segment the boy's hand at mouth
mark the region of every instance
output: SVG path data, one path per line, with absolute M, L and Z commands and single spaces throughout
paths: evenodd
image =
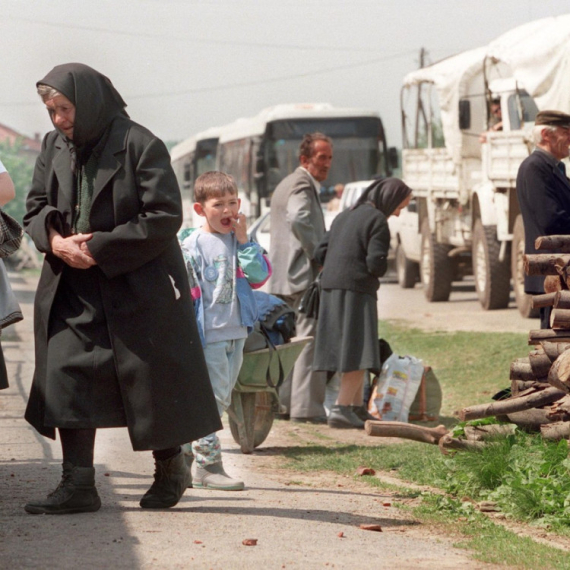
M 246 217 L 241 211 L 233 221 L 232 219 L 232 227 L 237 239 L 238 243 L 243 244 L 249 241 L 247 233 L 247 226 Z

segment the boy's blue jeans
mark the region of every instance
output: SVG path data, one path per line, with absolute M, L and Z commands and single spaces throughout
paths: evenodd
M 246 339 L 239 339 L 209 343 L 204 348 L 204 354 L 220 417 L 230 405 L 232 392 L 237 380 L 243 361 L 243 350 Z M 221 461 L 221 451 L 219 439 L 215 432 L 191 443 L 196 462 L 199 467 L 204 467 Z

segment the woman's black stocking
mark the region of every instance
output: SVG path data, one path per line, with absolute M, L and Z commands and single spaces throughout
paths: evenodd
M 166 460 L 173 456 L 177 454 L 181 451 L 181 447 L 177 445 L 177 447 L 160 450 L 155 450 L 152 452 L 155 460 L 162 461 Z
M 62 446 L 63 456 L 63 461 L 68 462 L 75 466 L 82 467 L 93 467 L 94 457 L 94 449 L 96 429 L 77 429 L 59 428 L 59 432 Z

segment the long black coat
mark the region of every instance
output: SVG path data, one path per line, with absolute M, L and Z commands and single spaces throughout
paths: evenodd
M 114 120 L 99 162 L 89 220 L 93 235 L 87 246 L 102 272 L 100 288 L 131 440 L 135 450 L 169 448 L 222 429 L 197 330 L 183 258 L 176 237 L 182 218 L 181 197 L 164 144 L 147 130 L 122 115 Z M 59 217 L 62 235 L 69 235 L 74 191 L 69 152 L 61 136 L 55 130 L 45 137 L 36 165 L 24 223 L 37 248 L 46 254 L 36 297 L 34 318 L 36 368 L 25 418 L 42 434 L 53 438 L 55 429 L 44 425 L 45 407 L 47 346 L 50 312 L 64 266 L 63 262 L 51 253 L 47 226 Z
M 538 252 L 533 245 L 537 237 L 547 235 L 570 235 L 570 182 L 556 165 L 556 160 L 542 151 L 536 150 L 522 162 L 519 168 L 516 185 L 518 199 L 525 229 L 525 253 L 530 254 Z M 529 294 L 544 293 L 544 276 L 525 276 L 525 291 Z

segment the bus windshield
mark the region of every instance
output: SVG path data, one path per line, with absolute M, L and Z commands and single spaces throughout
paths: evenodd
M 195 178 L 208 171 L 215 170 L 216 166 L 216 155 L 218 140 L 218 138 L 213 138 L 211 139 L 206 139 L 198 141 L 196 145 L 195 157 L 196 169 Z
M 379 118 L 373 117 L 355 118 L 308 119 L 283 120 L 270 123 L 267 128 L 264 154 L 267 167 L 267 186 L 265 190 L 267 196 L 271 195 L 277 184 L 299 165 L 298 153 L 300 141 L 306 133 L 321 132 L 333 139 L 333 161 L 327 180 L 323 182 L 324 189 L 331 189 L 337 184 L 369 179 L 377 174 L 386 175 L 382 126 Z

